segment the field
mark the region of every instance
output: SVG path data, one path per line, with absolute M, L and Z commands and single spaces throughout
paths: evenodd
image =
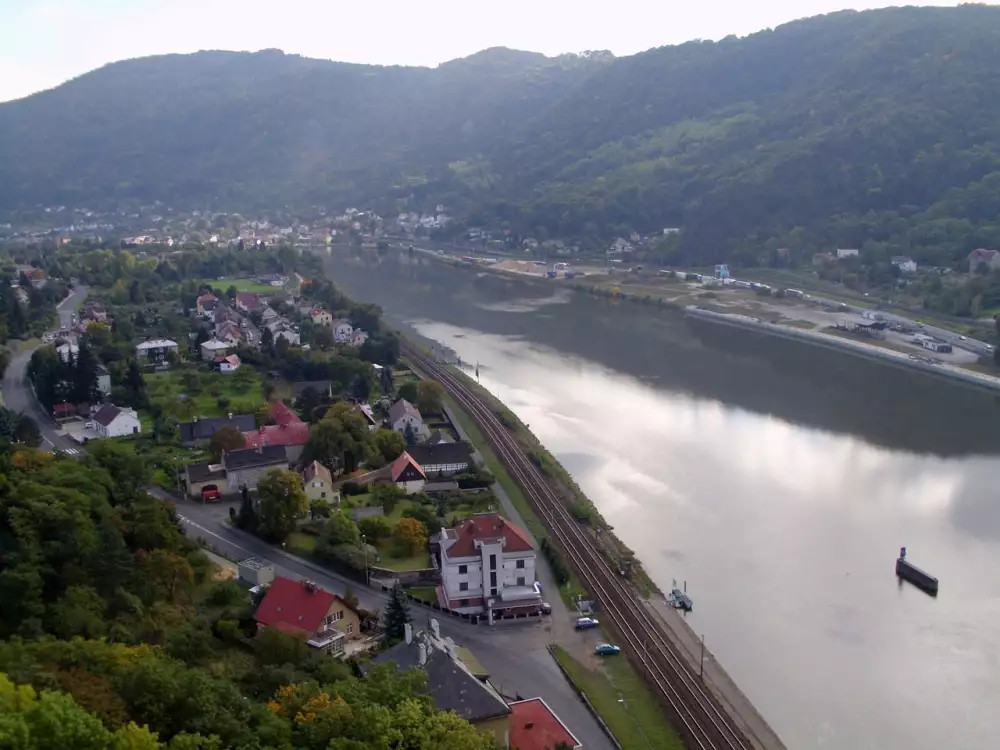
M 206 284 L 225 293 L 231 285 L 236 288 L 238 292 L 252 292 L 262 294 L 273 294 L 283 290 L 283 287 L 277 287 L 266 284 L 262 284 L 252 279 L 227 279 L 222 280 L 204 279 L 198 281 L 199 284 Z
M 680 739 L 666 720 L 660 707 L 651 695 L 642 679 L 622 656 L 604 658 L 601 663 L 602 669 L 590 669 L 579 662 L 558 646 L 552 646 L 551 650 L 555 659 L 569 675 L 571 680 L 585 695 L 608 726 L 621 746 L 630 749 L 681 750 L 683 746 Z
M 182 422 L 196 417 L 212 417 L 225 416 L 229 413 L 251 413 L 266 403 L 262 377 L 247 366 L 231 374 L 203 370 L 192 364 L 161 372 L 145 374 L 144 378 L 151 402 Z

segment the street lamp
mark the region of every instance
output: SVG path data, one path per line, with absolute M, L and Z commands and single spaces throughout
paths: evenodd
M 370 585 L 368 562 L 367 549 L 366 538 L 365 534 L 361 534 L 361 538 L 364 555 L 365 563 L 366 586 Z

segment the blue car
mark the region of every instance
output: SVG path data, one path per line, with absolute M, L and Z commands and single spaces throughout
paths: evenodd
M 595 650 L 596 654 L 601 656 L 616 655 L 620 653 L 620 647 L 606 643 L 602 643 L 597 646 Z
M 596 618 L 586 617 L 581 617 L 576 621 L 575 628 L 579 630 L 582 629 L 589 629 L 599 627 L 599 622 Z

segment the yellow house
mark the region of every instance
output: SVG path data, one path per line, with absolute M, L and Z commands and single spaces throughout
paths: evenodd
M 331 326 L 333 319 L 331 313 L 323 308 L 314 308 L 311 313 L 311 318 L 314 325 L 321 326 Z
M 323 465 L 315 460 L 303 470 L 303 486 L 307 497 L 310 502 L 323 501 L 339 506 L 341 498 L 339 489 L 332 488 L 332 479 L 331 472 Z

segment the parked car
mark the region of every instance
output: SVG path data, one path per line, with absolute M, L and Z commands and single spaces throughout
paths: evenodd
M 620 647 L 607 643 L 603 643 L 596 646 L 595 653 L 602 656 L 612 655 L 616 655 L 620 653 Z
M 202 490 L 201 496 L 203 502 L 217 502 L 222 499 L 222 495 L 217 485 L 206 485 Z
M 596 618 L 586 617 L 581 617 L 577 619 L 575 626 L 576 629 L 589 629 L 599 627 L 599 622 Z

